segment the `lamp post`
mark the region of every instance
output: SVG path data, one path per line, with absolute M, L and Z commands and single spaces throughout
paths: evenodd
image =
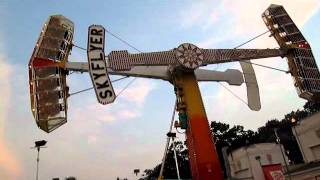
M 36 180 L 38 180 L 39 168 L 39 158 L 40 148 L 45 148 L 45 146 L 47 142 L 48 141 L 42 140 L 38 141 L 35 141 L 35 145 L 36 146 L 32 147 L 37 149 L 37 161 L 36 176 Z
M 246 140 L 245 143 L 246 144 L 245 149 L 246 154 L 248 162 L 249 171 L 250 175 L 250 177 L 254 177 L 253 176 L 252 168 L 249 156 L 248 151 L 249 140 Z
M 288 173 L 289 179 L 289 180 L 293 179 L 291 178 L 291 174 L 290 174 L 287 162 L 285 158 L 285 157 L 281 144 L 280 139 L 277 132 L 277 128 L 272 129 L 274 130 L 274 133 L 276 137 L 276 141 L 279 145 L 280 150 L 285 164 L 286 170 L 287 175 Z
M 167 136 L 172 138 L 173 147 L 175 162 L 176 166 L 177 174 L 178 179 L 180 180 L 180 176 L 178 164 L 176 150 L 175 141 L 176 133 L 169 132 L 168 131 Z
M 295 136 L 296 139 L 301 153 L 302 155 L 303 161 L 305 164 L 306 160 L 305 155 L 301 144 L 300 139 L 296 130 L 296 125 L 298 125 L 299 121 L 298 123 L 297 118 L 293 113 L 291 117 L 291 122 L 293 126 L 293 129 Z
M 140 169 L 134 169 L 134 174 L 137 176 L 140 171 Z

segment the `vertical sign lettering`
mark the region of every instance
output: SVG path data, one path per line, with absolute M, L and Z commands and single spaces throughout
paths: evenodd
M 102 104 L 107 104 L 112 103 L 115 99 L 115 94 L 109 77 L 108 74 L 106 65 L 104 49 L 105 43 L 105 30 L 103 26 L 97 25 L 91 25 L 88 30 L 88 39 L 87 52 L 89 68 L 89 73 L 94 87 L 98 102 Z

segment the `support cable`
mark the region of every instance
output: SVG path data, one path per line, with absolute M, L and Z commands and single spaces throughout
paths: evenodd
M 269 32 L 271 31 L 269 30 L 266 31 L 256 36 L 241 44 L 235 47 L 234 49 L 238 49 L 240 47 L 245 46 L 243 45 L 247 44 L 252 41 L 268 33 Z M 258 66 L 274 70 L 282 72 L 289 73 L 289 71 L 287 71 L 280 69 L 272 67 L 259 64 L 245 61 L 240 61 L 246 63 L 247 63 Z
M 69 94 L 69 97 L 73 95 L 74 95 L 90 90 L 95 88 L 93 87 L 89 87 L 91 88 L 87 88 L 76 92 L 72 93 Z M 110 82 L 116 82 L 130 77 L 128 76 L 123 77 L 118 79 L 116 79 Z
M 245 104 L 248 105 L 248 103 L 240 97 L 237 95 L 232 91 L 220 82 L 218 82 L 220 85 L 228 91 L 235 97 Z
M 128 42 L 123 39 L 117 35 L 113 33 L 108 30 L 106 30 L 106 32 L 123 43 L 137 51 L 137 52 L 142 53 L 142 51 L 141 51 L 137 48 L 132 45 Z M 115 96 L 117 97 L 132 84 L 137 78 L 138 77 L 134 77 L 119 93 Z
M 235 47 L 234 48 L 234 49 L 238 49 L 238 48 L 243 46 L 248 43 L 260 37 L 269 32 L 271 31 L 269 30 L 266 31 L 256 36 L 241 44 Z
M 276 68 L 268 66 L 263 65 L 250 62 L 244 61 L 240 61 L 246 63 L 247 63 L 258 66 L 270 69 L 282 72 L 286 73 L 290 73 L 290 71 L 288 71 Z
M 258 66 L 270 69 L 275 70 L 282 72 L 289 73 L 289 71 L 287 71 L 280 69 L 268 66 L 263 65 L 250 62 L 246 61 L 240 61 L 242 62 Z M 238 48 L 243 46 L 248 43 L 266 34 L 267 33 L 271 31 L 268 30 L 256 36 L 241 44 L 235 47 L 234 49 L 238 49 Z M 231 94 L 242 102 L 246 104 L 247 106 L 248 104 L 248 103 L 240 97 L 237 95 L 232 91 L 220 82 L 218 82 L 221 86 L 231 93 Z
M 71 45 L 82 50 L 87 51 L 87 49 L 77 45 L 73 44 Z
M 120 96 L 120 94 L 128 88 L 136 79 L 137 78 L 133 78 L 120 92 L 116 95 L 116 97 Z
M 123 43 L 130 47 L 138 52 L 142 53 L 142 51 L 141 51 L 126 41 L 113 33 L 108 30 L 105 31 L 110 34 L 110 35 L 114 37 Z
M 132 45 L 128 42 L 111 32 L 107 30 L 105 31 L 120 41 L 125 44 L 137 51 L 137 52 L 142 53 L 142 51 L 141 51 L 137 48 Z M 120 94 L 130 86 L 137 78 L 138 77 L 134 77 L 120 92 L 116 95 L 116 97 L 120 96 Z M 83 92 L 93 89 L 95 87 L 90 87 L 92 88 L 88 88 L 74 93 L 69 94 L 71 95 L 69 96 L 73 95 Z M 80 46 L 78 46 L 74 44 L 71 45 L 78 48 L 79 48 L 79 49 L 87 51 L 87 49 Z M 124 78 L 128 78 L 128 76 L 127 76 L 123 78 L 121 78 L 110 82 L 113 82 L 124 79 Z

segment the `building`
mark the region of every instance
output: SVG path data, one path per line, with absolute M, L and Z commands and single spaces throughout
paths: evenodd
M 320 160 L 320 113 L 315 114 L 300 121 L 298 122 L 300 123 L 292 128 L 294 134 L 296 138 L 303 156 L 305 162 L 308 163 Z
M 259 144 L 254 144 L 247 147 L 242 147 L 233 151 L 229 154 L 228 159 L 230 165 L 231 177 L 235 179 L 244 179 L 251 180 L 249 179 L 260 180 L 266 180 L 265 176 L 271 173 L 267 173 L 272 170 L 273 175 L 283 177 L 282 168 L 286 165 L 280 149 L 280 145 L 275 143 L 261 143 Z M 288 162 L 286 155 L 285 157 L 286 162 Z
M 317 113 L 300 121 L 299 121 L 297 125 L 292 128 L 293 134 L 295 135 L 305 162 L 305 164 L 298 165 L 291 167 L 289 172 L 293 180 L 315 180 L 320 179 L 320 113 Z M 286 176 L 288 177 L 288 172 Z

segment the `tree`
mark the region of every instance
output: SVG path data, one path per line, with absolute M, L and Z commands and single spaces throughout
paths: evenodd
M 318 103 L 309 101 L 303 106 L 304 110 L 308 115 L 309 116 L 315 113 L 320 111 L 320 103 Z
M 229 151 L 233 149 L 236 149 L 245 145 L 249 144 L 254 143 L 255 137 L 256 136 L 255 132 L 254 132 L 250 130 L 245 131 L 243 126 L 237 125 L 230 128 L 230 125 L 220 122 L 212 121 L 210 126 L 211 128 L 211 132 L 213 136 L 217 152 L 223 171 L 226 172 L 225 167 L 224 160 L 223 162 L 222 148 L 226 146 L 230 147 L 229 148 Z M 226 174 L 224 174 L 225 176 L 226 178 Z
M 175 142 L 177 158 L 180 175 L 181 179 L 190 179 L 191 177 L 190 169 L 189 168 L 188 151 L 185 144 L 184 143 L 180 141 Z M 165 179 L 177 179 L 177 175 L 175 161 L 174 157 L 173 144 L 171 144 L 167 153 L 165 164 L 164 168 L 163 175 Z M 158 178 L 160 171 L 161 167 L 161 163 L 156 166 L 156 167 L 152 169 L 148 169 L 144 170 L 144 173 L 142 178 L 139 179 L 143 180 L 149 180 Z
M 292 164 L 298 164 L 303 162 L 302 154 L 301 153 L 297 142 L 292 132 L 291 113 L 290 113 L 286 115 L 284 119 L 280 121 L 276 119 L 271 120 L 266 123 L 265 126 L 258 128 L 258 132 L 256 138 L 257 138 L 257 142 L 262 143 L 267 142 L 272 143 L 276 143 L 276 138 L 274 133 L 274 129 L 277 129 L 277 132 L 279 136 L 281 144 L 282 144 L 288 157 L 288 158 Z
M 296 140 L 292 132 L 292 124 L 291 120 L 293 116 L 299 121 L 315 113 L 320 111 L 320 103 L 308 102 L 303 106 L 303 110 L 293 111 L 285 115 L 281 122 L 277 119 L 271 119 L 263 126 L 258 128 L 256 132 L 249 130 L 244 130 L 244 126 L 236 125 L 232 127 L 228 124 L 220 122 L 212 121 L 210 125 L 215 144 L 222 168 L 225 169 L 222 153 L 222 148 L 229 145 L 229 150 L 233 150 L 248 145 L 258 143 L 276 143 L 276 137 L 275 139 L 274 129 L 277 129 L 280 140 L 290 161 L 295 164 L 302 163 L 303 161 L 302 155 Z M 177 142 L 177 154 L 181 175 L 186 175 L 187 179 L 191 177 L 188 158 L 188 151 L 185 145 L 181 142 Z M 165 165 L 164 174 L 164 178 L 176 178 L 175 162 L 173 156 L 173 148 L 171 145 Z M 144 172 L 144 179 L 153 179 L 158 177 L 161 167 L 161 163 L 153 169 L 146 169 Z

